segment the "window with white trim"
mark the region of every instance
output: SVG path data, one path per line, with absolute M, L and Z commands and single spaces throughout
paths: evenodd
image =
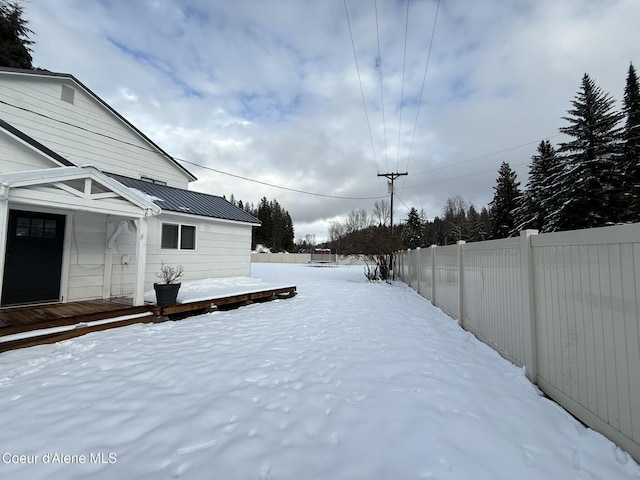
M 196 227 L 191 225 L 174 224 L 168 223 L 162 223 L 161 242 L 161 249 L 167 249 L 190 250 L 195 250 L 196 246 Z

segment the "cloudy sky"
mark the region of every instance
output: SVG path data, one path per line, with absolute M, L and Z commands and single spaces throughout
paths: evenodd
M 319 241 L 326 237 L 329 221 L 345 217 L 355 207 L 371 211 L 377 198 L 388 200 L 386 179 L 377 174 L 406 171 L 409 175 L 396 180 L 395 220 L 405 218 L 409 207 L 424 208 L 429 219 L 440 213 L 447 198 L 457 194 L 480 208 L 491 200 L 499 165 L 507 160 L 525 185 L 529 161 L 541 139 L 562 140 L 557 131 L 585 72 L 620 104 L 629 62 L 640 65 L 640 3 L 636 0 L 409 0 L 326 0 L 24 0 L 25 16 L 34 34 L 33 65 L 53 71 L 73 74 L 197 176 L 192 189 L 258 203 L 261 197 L 276 198 L 293 218 L 297 239 L 314 234 Z

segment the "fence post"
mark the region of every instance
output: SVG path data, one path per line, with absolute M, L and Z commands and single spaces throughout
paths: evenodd
M 420 254 L 421 248 L 417 246 L 416 251 L 417 258 L 416 263 L 416 273 L 417 283 L 416 290 L 420 295 L 421 293 L 421 280 L 420 282 L 421 272 Z
M 538 230 L 525 230 L 520 232 L 521 246 L 520 258 L 521 262 L 522 313 L 524 322 L 524 356 L 525 374 L 531 382 L 536 383 L 537 377 L 537 345 L 535 311 L 535 294 L 533 278 L 533 258 L 531 244 L 531 236 L 538 234 Z
M 464 323 L 463 319 L 464 309 L 464 276 L 463 253 L 463 246 L 466 242 L 460 239 L 457 243 L 457 252 L 458 274 L 458 281 L 459 285 L 458 292 L 458 309 L 459 317 L 458 322 L 461 327 Z
M 432 244 L 430 248 L 431 252 L 431 302 L 435 307 L 436 303 L 436 254 L 435 254 L 437 246 Z

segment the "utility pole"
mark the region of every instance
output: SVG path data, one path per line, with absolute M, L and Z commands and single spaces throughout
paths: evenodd
M 390 206 L 390 212 L 391 234 L 391 245 L 393 245 L 393 215 L 394 193 L 394 182 L 397 177 L 409 175 L 407 172 L 395 172 L 391 173 L 377 174 L 378 177 L 385 177 L 389 179 Z M 389 263 L 389 269 L 392 274 L 392 279 L 395 279 L 395 273 L 393 273 L 393 253 L 391 253 Z

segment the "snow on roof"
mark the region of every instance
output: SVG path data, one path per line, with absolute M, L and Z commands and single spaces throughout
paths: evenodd
M 149 201 L 153 202 L 153 203 L 165 201 L 161 198 L 150 195 L 136 188 L 128 187 L 130 190 L 141 196 Z

